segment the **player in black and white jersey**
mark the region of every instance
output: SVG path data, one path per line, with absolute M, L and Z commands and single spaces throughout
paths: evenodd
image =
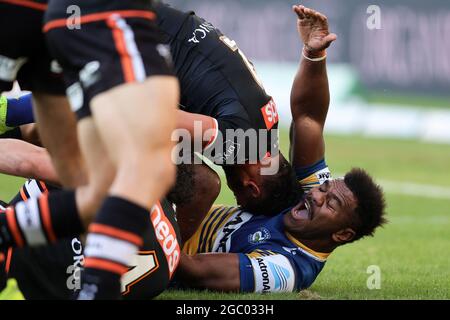
M 11 1 L 1 0 L 0 12 L 2 43 L 0 49 L 0 68 L 1 91 L 10 89 L 12 82 L 18 79 L 23 88 L 34 91 L 37 109 L 45 108 L 47 113 L 56 105 L 61 109 L 47 115 L 38 113 L 38 124 L 43 126 L 42 140 L 56 144 L 56 157 L 53 147 L 49 150 L 56 160 L 66 159 L 57 170 L 65 187 L 80 187 L 78 193 L 67 190 L 51 193 L 52 200 L 41 196 L 43 206 L 53 207 L 50 202 L 64 204 L 65 208 L 60 211 L 60 218 L 41 220 L 42 215 L 30 201 L 16 204 L 20 211 L 9 208 L 3 222 L 10 221 L 9 226 L 0 233 L 1 240 L 14 246 L 35 245 L 53 242 L 64 233 L 66 223 L 74 225 L 81 231 L 93 220 L 87 242 L 85 282 L 87 290 L 81 292 L 80 299 L 120 297 L 119 278 L 127 270 L 128 260 L 142 243 L 142 235 L 147 225 L 148 211 L 158 199 L 166 193 L 174 179 L 174 167 L 169 160 L 171 147 L 170 135 L 174 127 L 173 117 L 178 100 L 178 82 L 171 72 L 169 54 L 159 49 L 160 44 L 151 0 L 88 0 Z M 69 145 L 73 145 L 71 159 L 82 159 L 78 146 L 74 120 L 65 98 L 65 93 L 70 98 L 72 110 L 90 107 L 94 113 L 78 122 L 78 132 L 87 170 L 83 169 L 84 162 L 74 163 L 68 156 Z M 68 26 L 68 8 L 75 8 L 78 12 L 76 22 Z M 79 211 L 91 217 L 84 226 L 78 215 Z M 16 232 L 16 225 L 23 221 L 21 234 Z M 39 237 L 34 230 L 38 225 L 43 228 Z M 31 220 L 22 219 L 27 212 L 32 216 Z M 130 101 L 126 114 L 122 105 Z M 110 246 L 120 247 L 120 250 L 106 250 Z M 52 85 L 56 77 L 59 84 Z
M 295 176 L 286 159 L 278 153 L 278 125 L 279 119 L 275 102 L 262 85 L 252 64 L 234 41 L 230 39 L 212 24 L 190 12 L 182 12 L 160 2 L 155 8 L 158 26 L 161 32 L 161 41 L 170 47 L 175 72 L 180 81 L 181 92 L 180 107 L 177 117 L 178 128 L 186 129 L 194 140 L 199 141 L 204 153 L 217 163 L 222 164 L 230 183 L 238 185 L 241 190 L 236 196 L 239 205 L 257 214 L 269 215 L 280 210 L 295 197 L 292 191 L 295 184 Z M 79 118 L 84 118 L 90 115 L 91 111 L 88 106 L 83 106 L 76 111 Z M 274 165 L 274 171 L 267 175 L 261 174 L 263 169 Z M 195 122 L 199 123 L 202 130 L 195 130 Z M 189 162 L 190 152 L 184 152 Z M 253 132 L 255 139 L 249 140 Z

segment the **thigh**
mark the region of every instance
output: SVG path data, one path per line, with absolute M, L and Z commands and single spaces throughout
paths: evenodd
M 113 160 L 117 163 L 127 158 L 136 160 L 136 157 L 142 157 L 151 156 L 155 149 L 168 148 L 167 161 L 170 161 L 171 133 L 175 129 L 176 121 L 177 81 L 172 77 L 152 77 L 143 83 L 130 86 L 126 85 L 118 87 L 94 98 L 92 105 L 93 116 L 102 138 Z
M 99 133 L 92 118 L 85 118 L 79 122 L 78 127 L 80 146 L 83 157 L 85 160 L 89 184 L 77 189 L 77 203 L 80 214 L 87 226 L 93 219 L 96 213 L 108 191 L 114 178 L 116 170 L 110 159 L 105 147 L 99 135 Z
M 77 123 L 76 118 L 70 107 L 66 97 L 62 96 L 34 93 L 33 100 L 34 112 L 39 133 L 42 143 L 47 149 L 51 156 L 56 170 L 63 186 L 71 188 L 77 187 L 86 183 L 87 181 L 83 158 L 82 159 L 77 136 Z

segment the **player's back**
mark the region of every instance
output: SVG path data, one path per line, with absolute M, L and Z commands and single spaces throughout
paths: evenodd
M 263 112 L 272 99 L 265 91 L 257 77 L 252 64 L 239 49 L 236 43 L 224 35 L 210 23 L 191 12 L 181 12 L 162 3 L 155 6 L 158 17 L 158 24 L 165 37 L 165 42 L 170 44 L 176 73 L 181 83 L 181 105 L 186 111 L 208 115 L 218 119 L 225 119 L 236 122 L 235 128 L 250 129 L 270 129 L 277 126 L 278 118 L 274 117 L 272 122 L 267 122 Z M 272 101 L 271 106 L 275 108 Z

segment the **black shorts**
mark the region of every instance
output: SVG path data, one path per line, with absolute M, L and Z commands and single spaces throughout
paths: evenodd
M 22 293 L 27 300 L 64 300 L 74 298 L 80 287 L 80 273 L 84 265 L 83 246 L 79 238 L 74 238 L 60 241 L 55 244 L 43 247 L 14 249 L 4 253 L 6 260 L 3 264 L 0 262 L 0 284 L 5 282 L 5 270 L 8 278 L 15 278 Z M 181 248 L 181 238 L 175 217 L 175 213 L 172 206 L 164 199 L 160 204 L 154 207 L 159 209 L 160 218 L 155 229 L 150 225 L 144 236 L 144 244 L 127 273 L 122 278 L 122 295 L 124 299 L 141 300 L 146 300 L 154 298 L 167 288 L 180 258 Z M 44 185 L 34 180 L 30 180 L 22 188 L 20 194 L 13 199 L 10 204 L 16 203 L 39 191 Z M 173 231 L 166 234 L 160 230 L 169 230 Z M 159 215 L 151 215 L 156 219 Z M 174 237 L 171 241 L 170 234 Z M 164 222 L 168 226 L 163 226 Z
M 27 90 L 52 94 L 65 94 L 65 89 L 62 74 L 53 61 L 47 49 L 44 36 L 42 32 L 43 17 L 46 7 L 45 1 L 34 1 L 12 2 L 0 0 L 0 92 L 11 90 L 15 79 L 19 82 L 20 86 L 23 90 Z
M 44 30 L 46 34 L 50 51 L 60 64 L 63 70 L 67 88 L 66 92 L 73 109 L 81 119 L 91 114 L 89 106 L 91 100 L 97 95 L 122 84 L 145 81 L 148 77 L 156 75 L 172 75 L 170 50 L 159 42 L 161 37 L 155 23 L 156 14 L 148 8 L 151 1 L 135 0 L 106 1 L 102 0 L 77 0 L 73 1 L 61 0 L 50 0 L 48 10 L 46 14 Z M 81 16 L 79 20 L 73 20 L 74 24 L 67 26 L 67 5 L 78 5 L 81 10 Z M 105 7 L 108 11 L 100 10 Z

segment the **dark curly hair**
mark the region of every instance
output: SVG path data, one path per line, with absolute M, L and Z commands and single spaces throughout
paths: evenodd
M 176 206 L 181 206 L 192 201 L 194 197 L 195 187 L 194 170 L 194 166 L 185 164 L 181 164 L 177 166 L 176 183 L 169 192 L 167 196 L 167 200 L 172 203 L 178 205 Z
M 373 236 L 376 229 L 377 228 L 386 224 L 385 213 L 386 204 L 383 192 L 380 186 L 376 184 L 370 175 L 362 169 L 355 168 L 345 175 L 344 180 L 347 187 L 351 190 L 357 201 L 357 207 L 355 210 L 355 223 L 354 227 L 356 233 L 351 242 L 358 240 L 366 236 Z

